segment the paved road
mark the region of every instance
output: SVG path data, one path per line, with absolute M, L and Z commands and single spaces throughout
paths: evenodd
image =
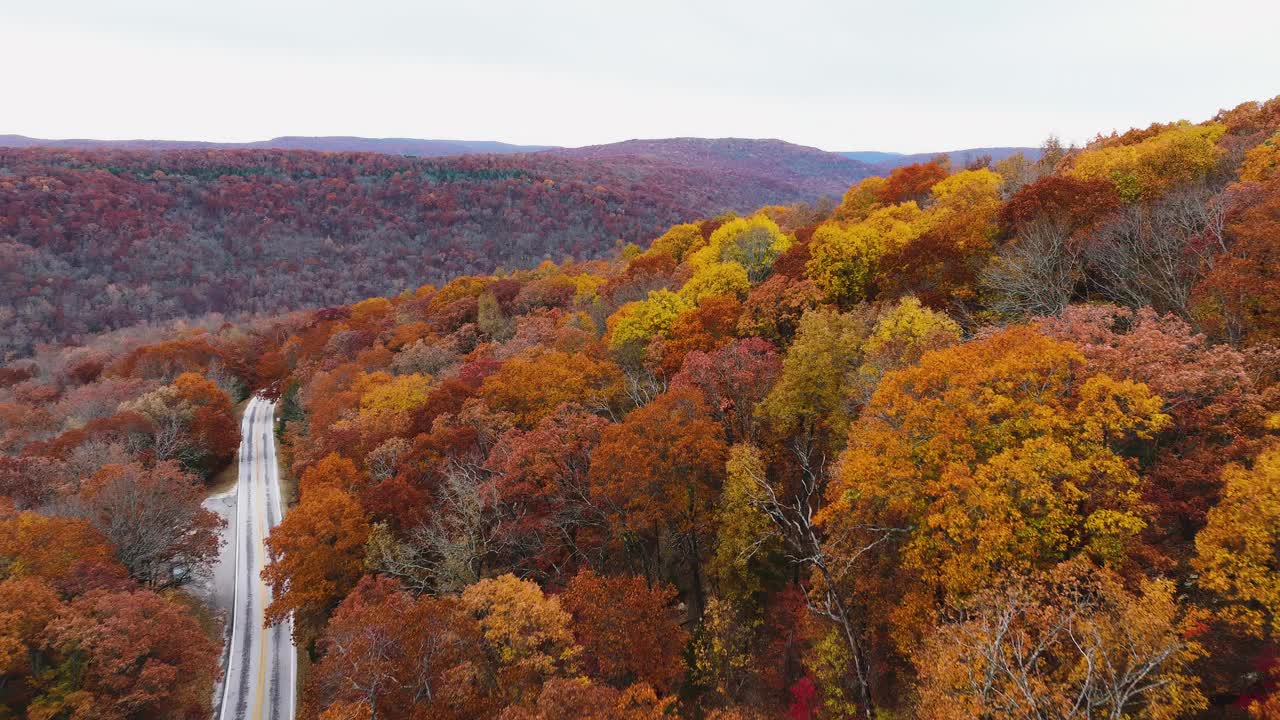
M 272 421 L 274 404 L 256 396 L 248 404 L 242 422 L 242 442 L 239 453 L 239 471 L 236 493 L 235 527 L 230 529 L 235 547 L 234 600 L 227 667 L 217 713 L 218 720 L 293 720 L 295 708 L 296 651 L 292 639 L 292 623 L 283 623 L 271 628 L 264 627 L 264 610 L 270 599 L 270 590 L 260 577 L 265 559 L 264 540 L 283 515 Z

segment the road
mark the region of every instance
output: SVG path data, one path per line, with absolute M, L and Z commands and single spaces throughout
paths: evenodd
M 274 403 L 255 396 L 249 403 L 243 416 L 236 498 L 235 524 L 231 529 L 234 545 L 234 597 L 225 677 L 216 710 L 217 720 L 293 720 L 296 706 L 296 652 L 292 637 L 292 623 L 288 622 L 269 628 L 265 627 L 265 609 L 270 600 L 270 590 L 261 578 L 266 554 L 264 540 L 282 516 L 279 476 L 272 422 Z

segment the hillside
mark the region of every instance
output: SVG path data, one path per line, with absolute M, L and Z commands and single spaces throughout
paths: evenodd
M 802 197 L 841 196 L 849 185 L 872 174 L 874 170 L 865 163 L 814 148 L 770 139 L 763 140 L 732 138 L 711 139 L 697 138 L 671 138 L 673 139 L 633 140 L 603 145 L 555 149 L 547 153 L 568 157 L 599 160 L 626 158 L 641 158 L 670 164 L 677 167 L 707 171 L 732 183 L 757 183 L 782 186 Z
M 530 267 L 546 259 L 591 258 L 613 251 L 618 241 L 644 243 L 673 223 L 771 204 L 804 201 L 849 184 L 837 176 L 860 178 L 867 170 L 850 160 L 826 164 L 834 173 L 803 180 L 806 162 L 821 166 L 823 159 L 805 150 L 793 161 L 791 147 L 769 142 L 762 162 L 710 152 L 684 157 L 604 153 L 595 157 L 542 153 L 417 159 L 381 154 L 339 154 L 304 151 L 195 149 L 167 151 L 0 149 L 0 295 L 12 301 L 1 309 L 0 353 L 28 352 L 35 342 L 66 339 L 136 323 L 215 312 L 256 312 L 336 304 L 502 267 Z
M 890 170 L 894 168 L 921 162 L 927 162 L 933 158 L 944 154 L 950 157 L 953 163 L 959 166 L 963 166 L 980 157 L 989 156 L 993 162 L 1002 160 L 1016 153 L 1021 153 L 1029 160 L 1039 160 L 1043 151 L 1036 147 L 983 147 L 937 152 L 907 154 L 882 151 L 844 151 L 836 154 L 876 166 L 879 170 Z

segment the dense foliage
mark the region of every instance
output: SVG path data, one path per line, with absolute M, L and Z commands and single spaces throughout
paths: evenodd
M 144 563 L 112 532 L 113 488 L 185 487 L 235 446 L 229 403 L 250 387 L 282 398 L 281 438 L 300 492 L 269 541 L 272 618 L 293 614 L 298 643 L 313 660 L 298 710 L 304 718 L 1086 718 L 1275 717 L 1280 608 L 1280 342 L 1274 307 L 1280 174 L 1275 156 L 1280 100 L 1243 105 L 1203 124 L 1175 123 L 1098 139 L 1086 147 L 957 168 L 940 159 L 858 182 L 837 208 L 777 207 L 673 226 L 644 249 L 630 245 L 608 259 L 539 265 L 251 323 L 112 335 L 3 368 L 1 493 L 0 592 L 36 599 L 13 610 L 0 702 L 18 714 L 103 693 L 105 680 L 87 673 L 63 682 L 46 670 L 81 650 L 77 632 L 123 608 L 176 608 L 154 563 L 199 563 L 208 527 L 198 515 Z M 168 666 L 208 668 L 194 641 L 177 650 L 141 632 Z M 39 531 L 72 537 L 54 558 Z M 160 713 L 120 711 L 119 717 L 177 716 L 179 704 Z M 163 497 L 189 509 L 184 490 Z
M 419 159 L 391 155 L 245 149 L 168 150 L 0 148 L 0 295 L 10 300 L 0 311 L 0 356 L 28 353 L 36 342 L 80 339 L 83 335 L 138 323 L 208 313 L 270 312 L 345 303 L 470 273 L 534 265 L 545 259 L 590 258 L 613 252 L 620 241 L 642 241 L 675 222 L 758 205 L 838 195 L 848 183 L 869 173 L 866 165 L 832 154 L 775 141 L 711 141 L 703 153 L 690 157 L 677 152 L 679 141 L 670 149 L 595 155 L 518 154 Z

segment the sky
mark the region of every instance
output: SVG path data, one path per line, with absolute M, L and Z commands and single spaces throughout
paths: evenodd
M 1221 108 L 1280 95 L 1280 3 L 1275 0 L 1074 0 L 934 0 L 722 2 L 647 0 L 456 0 L 0 0 L 0 131 L 45 138 L 162 139 L 249 141 L 284 135 L 344 135 L 484 140 L 574 146 L 656 137 L 772 137 L 831 150 L 936 151 L 971 147 L 1039 145 L 1049 134 L 1080 144 L 1097 133 L 1177 119 L 1205 120 Z

